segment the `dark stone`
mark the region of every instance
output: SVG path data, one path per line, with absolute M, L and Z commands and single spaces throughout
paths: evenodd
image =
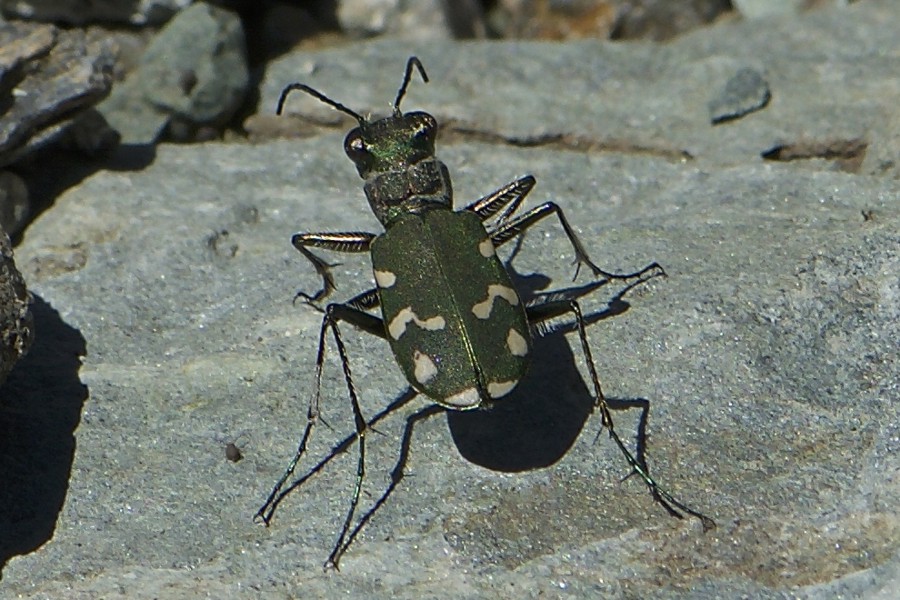
M 11 243 L 5 232 L 0 227 L 0 387 L 5 380 L 8 373 L 19 359 L 26 354 L 32 342 L 34 335 L 33 319 L 30 309 L 31 297 L 26 288 L 24 280 L 15 265 Z

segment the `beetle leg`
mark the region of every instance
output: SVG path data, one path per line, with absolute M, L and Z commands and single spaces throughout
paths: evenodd
M 267 526 L 271 521 L 277 507 L 286 496 L 295 489 L 301 486 L 314 476 L 321 472 L 332 460 L 346 452 L 357 439 L 355 432 L 335 445 L 327 456 L 321 460 L 303 476 L 293 481 L 287 488 L 282 489 L 286 479 L 280 482 L 276 489 L 277 497 L 273 493 L 255 517 L 255 520 L 264 522 Z M 408 392 L 395 400 L 372 418 L 368 424 L 368 428 L 376 431 L 374 426 L 416 397 L 417 393 L 410 388 Z M 347 538 L 345 548 L 351 544 L 354 534 Z M 438 408 L 435 404 L 430 408 Z
M 634 471 L 648 486 L 655 500 L 661 504 L 669 513 L 678 518 L 684 518 L 678 510 L 700 519 L 705 532 L 716 527 L 715 522 L 710 518 L 678 501 L 667 491 L 659 486 L 651 476 L 644 460 L 636 458 L 628 449 L 616 432 L 609 407 L 602 390 L 587 338 L 584 319 L 579 303 L 574 300 L 558 300 L 525 307 L 530 325 L 569 313 L 574 314 L 584 358 L 588 368 L 594 392 L 595 407 L 600 411 L 602 426 L 608 430 L 610 436 L 621 451 Z
M 470 204 L 464 210 L 477 213 L 484 222 L 501 210 L 506 207 L 498 218 L 497 223 L 502 224 L 518 209 L 524 199 L 536 183 L 535 177 L 528 175 L 514 181 Z
M 385 337 L 384 323 L 380 318 L 343 304 L 331 304 L 327 307 L 320 336 L 319 354 L 317 358 L 316 377 L 315 412 L 318 413 L 318 408 L 325 349 L 325 332 L 330 327 L 338 350 L 353 410 L 357 437 L 359 444 L 359 453 L 356 479 L 350 507 L 338 539 L 324 566 L 337 569 L 340 556 L 346 550 L 345 541 L 358 504 L 365 472 L 365 433 L 368 425 L 362 414 L 354 384 L 346 351 L 338 326 L 338 321 L 345 321 L 367 332 L 380 337 Z
M 413 429 L 416 423 L 427 419 L 436 414 L 447 411 L 444 407 L 432 404 L 421 409 L 408 417 L 401 442 L 400 453 L 394 468 L 390 474 L 391 481 L 382 495 L 362 517 L 354 529 L 345 539 L 344 545 L 340 549 L 336 548 L 329 560 L 336 564 L 358 535 L 376 513 L 386 502 L 404 477 L 404 473 L 410 451 Z
M 318 419 L 322 376 L 325 359 L 328 329 L 330 329 L 338 351 L 353 410 L 356 429 L 356 437 L 359 443 L 359 454 L 356 479 L 350 508 L 338 540 L 324 567 L 337 567 L 337 562 L 345 547 L 344 541 L 351 525 L 359 500 L 361 488 L 365 473 L 365 436 L 367 424 L 360 407 L 357 393 L 353 381 L 345 346 L 338 325 L 338 321 L 345 321 L 367 332 L 383 338 L 385 334 L 383 322 L 380 318 L 347 305 L 332 303 L 327 306 L 320 330 L 318 353 L 316 361 L 315 392 L 308 407 L 307 424 L 296 452 L 287 469 L 270 494 L 266 502 L 255 515 L 267 525 L 271 519 L 282 487 L 292 475 L 306 447 L 314 425 Z
M 344 302 L 347 305 L 357 309 L 365 311 L 370 310 L 380 305 L 380 297 L 377 288 L 372 288 Z
M 308 303 L 313 303 L 326 297 L 336 288 L 329 267 L 336 266 L 326 262 L 320 257 L 311 252 L 308 248 L 313 247 L 333 251 L 351 253 L 363 253 L 368 252 L 372 241 L 377 235 L 366 232 L 335 232 L 333 233 L 298 233 L 293 235 L 292 243 L 313 265 L 317 273 L 322 277 L 323 287 L 313 295 L 309 295 L 304 292 L 298 292 L 296 297 L 301 298 Z
M 624 274 L 617 274 L 605 271 L 591 261 L 581 242 L 569 224 L 561 208 L 555 202 L 547 202 L 530 210 L 512 221 L 500 224 L 498 228 L 491 233 L 491 238 L 495 246 L 498 247 L 522 233 L 537 222 L 551 214 L 556 215 L 576 254 L 576 264 L 575 279 L 582 264 L 586 264 L 595 276 L 601 276 L 607 279 L 617 279 L 624 280 L 642 277 L 648 273 L 656 271 L 660 274 L 665 275 L 663 268 L 655 262 L 634 273 Z

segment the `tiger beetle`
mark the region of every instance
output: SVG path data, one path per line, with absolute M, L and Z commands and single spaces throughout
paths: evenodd
M 676 509 L 700 519 L 706 531 L 716 524 L 708 517 L 684 505 L 656 483 L 642 458 L 636 458 L 619 438 L 600 385 L 585 331 L 585 321 L 578 301 L 549 296 L 546 300 L 525 303 L 514 288 L 510 275 L 494 250 L 547 216 L 555 214 L 573 248 L 578 269 L 584 264 L 595 276 L 611 280 L 629 280 L 666 274 L 657 262 L 631 274 L 613 274 L 595 266 L 558 205 L 549 201 L 516 217 L 517 210 L 537 180 L 528 174 L 454 212 L 448 167 L 435 157 L 436 119 L 423 111 L 401 113 L 400 106 L 415 69 L 426 83 L 428 78 L 418 57 L 410 57 L 390 116 L 373 121 L 301 83 L 289 84 L 282 92 L 276 109 L 279 116 L 291 91 L 301 91 L 352 117 L 360 124 L 345 137 L 344 150 L 359 172 L 370 207 L 386 231 L 380 235 L 363 232 L 296 233 L 291 244 L 309 260 L 322 280 L 322 288 L 312 295 L 299 291 L 296 296 L 315 306 L 336 288 L 328 264 L 309 249 L 370 254 L 376 286 L 344 303 L 328 303 L 321 325 L 315 375 L 315 391 L 308 408 L 307 423 L 294 458 L 255 517 L 269 525 L 285 484 L 299 462 L 318 416 L 327 334 L 330 329 L 339 354 L 355 420 L 355 435 L 359 445 L 357 474 L 350 507 L 339 536 L 324 566 L 335 568 L 357 533 L 347 537 L 358 505 L 364 474 L 366 432 L 370 427 L 362 413 L 339 325 L 342 321 L 387 340 L 398 363 L 412 388 L 448 410 L 471 410 L 486 407 L 508 395 L 525 375 L 533 343 L 532 328 L 547 320 L 567 314 L 573 315 L 593 388 L 595 405 L 605 427 L 633 470 L 648 486 L 654 498 L 676 517 L 683 518 Z M 369 312 L 380 307 L 381 317 Z

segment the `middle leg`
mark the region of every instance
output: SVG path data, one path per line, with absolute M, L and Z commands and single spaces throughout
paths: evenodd
M 625 274 L 618 274 L 605 271 L 591 261 L 583 245 L 568 222 L 561 208 L 555 202 L 547 202 L 528 211 L 524 214 L 509 222 L 500 224 L 498 228 L 491 233 L 491 238 L 495 246 L 498 247 L 521 234 L 540 220 L 552 214 L 556 215 L 576 254 L 576 270 L 573 279 L 577 278 L 578 273 L 582 264 L 586 265 L 595 276 L 601 276 L 609 280 L 614 279 L 625 280 L 643 277 L 648 274 L 665 275 L 665 271 L 658 263 L 654 262 L 636 272 Z

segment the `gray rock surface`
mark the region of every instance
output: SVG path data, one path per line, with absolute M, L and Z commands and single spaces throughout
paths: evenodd
M 748 22 L 697 31 L 671 44 L 634 43 L 611 45 L 587 41 L 556 46 L 523 43 L 507 45 L 507 56 L 516 61 L 497 71 L 489 71 L 496 58 L 485 46 L 460 45 L 449 55 L 409 46 L 406 54 L 421 53 L 431 74 L 452 73 L 452 86 L 423 86 L 412 101 L 433 111 L 440 122 L 484 139 L 529 145 L 543 143 L 561 148 L 638 152 L 680 158 L 686 153 L 700 161 L 729 166 L 757 162 L 760 154 L 780 145 L 796 145 L 806 151 L 797 153 L 798 163 L 819 170 L 829 163 L 859 172 L 891 176 L 900 174 L 895 103 L 900 68 L 895 60 L 897 43 L 894 29 L 883 26 L 899 7 L 884 1 L 806 13 L 799 17 Z M 271 65 L 263 88 L 261 107 L 273 107 L 285 83 L 299 79 L 317 84 L 324 79 L 313 77 L 320 70 L 326 78 L 322 91 L 354 108 L 386 113 L 397 88 L 396 77 L 379 77 L 374 84 L 358 84 L 370 71 L 364 62 L 351 60 L 360 50 L 353 47 L 344 52 L 282 60 Z M 742 68 L 764 72 L 774 99 L 768 108 L 728 124 L 709 128 L 708 105 Z M 352 122 L 318 101 L 298 94 L 287 103 L 288 111 L 325 122 L 348 124 Z M 392 45 L 371 45 L 362 52 L 373 61 L 403 62 Z M 867 77 L 856 70 L 864 66 L 879 75 Z M 807 37 L 796 31 L 799 26 L 811 32 Z
M 647 451 L 651 471 L 679 498 L 716 518 L 718 530 L 704 534 L 696 521 L 669 518 L 628 470 L 593 415 L 576 338 L 556 333 L 541 340 L 532 373 L 513 395 L 490 412 L 443 415 L 415 422 L 404 479 L 343 558 L 341 573 L 321 571 L 346 512 L 356 467 L 355 446 L 282 502 L 271 528 L 250 521 L 296 447 L 312 386 L 320 313 L 291 301 L 294 291 L 318 286 L 314 271 L 288 243 L 292 231 L 378 230 L 341 143 L 351 122 L 297 93 L 288 109 L 337 126 L 315 137 L 251 145 L 160 146 L 150 166 L 133 172 L 120 152 L 119 169 L 94 175 L 66 194 L 29 229 L 16 256 L 37 297 L 37 325 L 53 334 L 53 348 L 38 344 L 7 382 L 0 468 L 7 506 L 0 514 L 0 595 L 27 597 L 404 597 L 641 597 L 888 598 L 900 583 L 898 366 L 900 241 L 897 168 L 898 4 L 881 0 L 796 17 L 719 26 L 666 45 L 379 43 L 291 56 L 271 68 L 264 85 L 262 111 L 271 111 L 281 86 L 299 79 L 358 111 L 387 112 L 408 54 L 419 54 L 433 83 L 413 82 L 403 108 L 428 110 L 446 124 L 438 151 L 452 172 L 459 205 L 528 171 L 539 179 L 529 205 L 552 199 L 561 204 L 599 265 L 625 271 L 658 259 L 670 273 L 626 294 L 627 311 L 591 322 L 588 333 L 607 395 L 623 402 L 645 398 L 650 406 Z M 570 285 L 572 249 L 552 219 L 531 232 L 512 264 L 523 289 L 536 292 Z M 365 413 L 371 417 L 402 395 L 406 385 L 382 341 L 347 330 L 346 338 Z M 363 510 L 372 505 L 389 485 L 406 423 L 428 404 L 417 398 L 380 420 L 369 439 Z M 764 68 L 773 98 L 764 109 L 715 127 L 709 124 L 708 101 L 742 65 Z M 326 367 L 323 418 L 298 473 L 303 473 L 353 430 L 351 415 L 333 348 Z M 339 300 L 373 285 L 364 257 L 338 257 Z M 582 298 L 589 313 L 601 313 L 621 286 L 607 285 Z M 640 411 L 615 412 L 619 433 L 632 442 Z M 860 139 L 853 157 L 813 151 Z M 243 433 L 240 463 L 227 460 L 224 447 Z M 762 156 L 778 144 L 798 151 L 776 155 Z

